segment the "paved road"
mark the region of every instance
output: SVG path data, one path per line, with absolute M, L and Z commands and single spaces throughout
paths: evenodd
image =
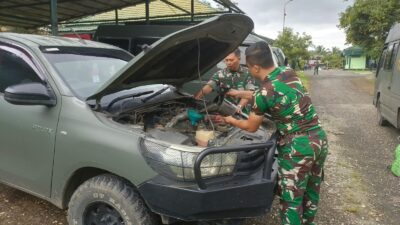
M 322 197 L 320 210 L 317 219 L 317 223 L 322 225 L 379 224 L 385 224 L 392 225 L 399 224 L 400 206 L 400 179 L 393 176 L 387 168 L 393 159 L 393 150 L 398 143 L 397 138 L 400 133 L 392 127 L 379 127 L 376 122 L 376 111 L 372 104 L 373 76 L 356 74 L 340 71 L 321 71 L 320 76 L 311 76 L 311 95 L 324 127 L 328 133 L 330 144 L 330 154 L 326 164 L 326 180 L 322 188 Z M 27 224 L 31 225 L 66 224 L 65 212 L 37 198 L 0 184 L 0 225 L 7 224 Z M 246 221 L 246 225 L 260 224 L 279 225 L 279 220 L 277 214 L 277 204 L 275 204 L 272 213 L 258 219 Z

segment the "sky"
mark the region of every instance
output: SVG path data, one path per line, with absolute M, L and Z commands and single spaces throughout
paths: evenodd
M 354 0 L 294 0 L 286 5 L 286 16 L 285 27 L 289 27 L 300 34 L 305 33 L 312 36 L 313 45 L 321 45 L 326 48 L 339 47 L 341 50 L 349 46 L 344 44 L 346 43 L 344 31 L 338 28 L 339 20 L 339 14 L 345 10 L 348 6 L 353 4 Z M 283 13 L 284 3 L 289 0 L 235 0 L 240 8 L 249 16 L 251 17 L 255 24 L 255 32 L 261 35 L 274 39 L 278 36 L 278 32 L 282 32 L 283 22 Z

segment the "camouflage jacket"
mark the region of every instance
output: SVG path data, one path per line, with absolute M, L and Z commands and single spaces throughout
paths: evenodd
M 270 73 L 262 83 L 259 90 L 258 88 L 254 93 L 253 98 L 253 106 L 252 111 L 258 115 L 262 115 L 267 112 L 271 115 L 281 135 L 290 134 L 296 132 L 303 132 L 312 130 L 320 127 L 320 122 L 307 92 L 299 78 L 293 70 L 287 69 L 284 67 L 279 67 Z
M 211 78 L 208 83 L 214 90 L 228 89 L 247 90 L 255 90 L 256 87 L 254 78 L 250 75 L 246 67 L 240 65 L 238 71 L 231 71 L 227 68 L 217 71 Z M 232 102 L 237 104 L 239 101 L 239 99 L 235 99 L 228 97 L 227 99 Z

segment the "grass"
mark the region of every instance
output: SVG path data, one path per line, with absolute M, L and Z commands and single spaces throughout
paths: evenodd
M 375 71 L 367 70 L 349 70 L 357 74 L 364 75 L 369 74 L 373 74 L 374 72 Z
M 310 91 L 310 77 L 305 75 L 306 74 L 302 71 L 296 71 L 297 74 L 301 80 L 303 84 L 308 91 Z

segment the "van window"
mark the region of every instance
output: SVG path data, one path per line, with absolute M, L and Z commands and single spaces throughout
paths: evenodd
M 379 62 L 378 68 L 379 70 L 383 69 L 384 63 L 387 53 L 387 46 L 385 46 L 382 52 Z
M 384 70 L 392 70 L 394 62 L 396 58 L 398 49 L 398 43 L 394 43 L 389 46 L 388 49 L 385 50 L 385 54 L 384 65 Z
M 390 70 L 394 69 L 393 68 L 393 66 L 396 60 L 398 51 L 399 43 L 395 43 L 393 46 L 392 54 L 391 55 L 391 59 L 389 65 L 390 63 Z

